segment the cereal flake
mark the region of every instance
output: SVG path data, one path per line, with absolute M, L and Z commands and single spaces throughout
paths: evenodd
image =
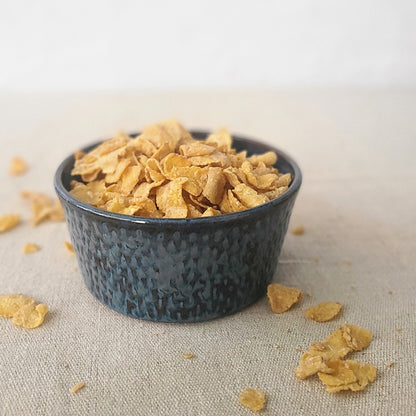
M 65 248 L 68 252 L 69 254 L 74 255 L 75 255 L 75 251 L 72 243 L 67 241 L 66 240 L 63 244 Z
M 370 364 L 366 364 L 362 366 L 359 362 L 348 360 L 332 360 L 325 363 L 330 371 L 324 372 L 318 372 L 318 376 L 322 383 L 327 386 L 326 391 L 333 393 L 345 390 L 358 391 L 364 390 L 367 385 L 375 380 L 377 371 L 376 367 Z
M 26 254 L 34 253 L 40 250 L 40 247 L 37 245 L 33 243 L 26 243 L 23 249 L 23 253 Z
M 196 355 L 192 353 L 185 353 L 184 356 L 184 358 L 188 359 L 192 359 L 196 358 Z
M 305 229 L 304 226 L 298 226 L 292 230 L 292 234 L 295 235 L 303 235 L 305 233 Z
M 45 317 L 49 310 L 47 305 L 43 304 L 39 304 L 35 306 L 34 303 L 22 306 L 13 316 L 12 321 L 15 325 L 20 326 L 24 328 L 31 329 L 38 327 L 43 323 Z
M 23 191 L 21 194 L 22 197 L 30 200 L 31 202 L 32 217 L 31 222 L 32 226 L 36 226 L 45 221 L 55 221 L 59 222 L 65 220 L 64 212 L 60 203 L 58 199 L 54 199 L 44 194 L 30 191 Z
M 322 302 L 310 308 L 305 311 L 305 316 L 309 319 L 311 319 L 317 322 L 326 322 L 331 320 L 338 315 L 342 307 L 342 304 L 337 302 Z
M 71 388 L 70 391 L 71 393 L 75 394 L 79 391 L 85 387 L 85 383 L 84 382 L 80 382 L 78 383 Z
M 240 394 L 239 398 L 239 402 L 244 406 L 256 412 L 259 412 L 264 409 L 266 401 L 266 397 L 264 391 L 248 388 Z
M 273 283 L 268 285 L 267 294 L 271 308 L 274 313 L 281 313 L 285 312 L 290 309 L 293 305 L 301 300 L 302 296 L 302 292 L 296 288 L 288 287 L 281 285 L 277 283 Z
M 373 335 L 368 331 L 351 324 L 346 324 L 341 327 L 329 335 L 325 341 L 321 342 L 313 343 L 308 351 L 302 355 L 298 366 L 295 370 L 295 375 L 300 379 L 304 379 L 318 372 L 329 373 L 333 371 L 327 365 L 328 361 L 344 358 L 349 352 L 356 351 L 360 351 L 365 348 L 370 344 Z
M 0 316 L 7 318 L 11 318 L 20 308 L 26 305 L 32 305 L 35 301 L 33 297 L 25 296 L 21 294 L 12 294 L 8 295 L 0 295 Z
M 7 231 L 17 226 L 20 222 L 20 217 L 19 215 L 11 214 L 0 215 L 0 233 Z
M 9 171 L 11 175 L 18 175 L 22 174 L 26 172 L 28 168 L 27 163 L 20 157 L 13 157 L 11 161 L 9 167 Z

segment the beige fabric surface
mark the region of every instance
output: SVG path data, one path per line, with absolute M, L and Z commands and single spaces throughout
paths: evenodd
M 332 90 L 285 90 L 274 92 L 248 92 L 129 94 L 0 95 L 0 213 L 21 213 L 25 222 L 16 229 L 0 235 L 0 293 L 26 293 L 49 305 L 51 311 L 42 327 L 30 331 L 14 326 L 9 319 L 0 318 L 0 415 L 248 415 L 253 413 L 238 404 L 238 394 L 247 387 L 262 389 L 268 397 L 264 415 L 416 415 L 415 309 L 416 283 L 416 90 Z M 52 177 L 59 162 L 75 149 L 120 130 L 136 131 L 147 124 L 174 116 L 188 127 L 214 129 L 226 125 L 232 131 L 250 135 L 283 148 L 299 162 L 305 176 L 289 228 L 304 225 L 306 232 L 303 236 L 287 235 L 274 281 L 300 288 L 305 293 L 302 303 L 283 315 L 273 315 L 265 298 L 240 313 L 211 322 L 185 325 L 152 323 L 122 316 L 98 303 L 85 288 L 74 257 L 69 256 L 62 243 L 70 238 L 64 223 L 46 223 L 34 228 L 29 225 L 29 208 L 18 194 L 25 189 L 53 194 Z M 300 381 L 293 374 L 300 356 L 312 342 L 321 340 L 344 323 L 353 323 L 372 331 L 375 336 L 369 348 L 349 357 L 378 367 L 377 380 L 363 392 L 328 394 L 317 378 Z M 304 319 L 304 309 L 326 299 L 344 303 L 342 314 L 332 322 L 317 323 Z M 25 176 L 9 177 L 8 163 L 15 154 L 26 159 L 31 167 Z M 42 246 L 38 254 L 22 255 L 24 243 L 32 242 Z M 71 395 L 71 387 L 83 380 L 85 388 Z M 182 356 L 187 352 L 197 355 L 190 361 Z

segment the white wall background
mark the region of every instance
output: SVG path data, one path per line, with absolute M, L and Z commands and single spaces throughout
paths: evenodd
M 143 89 L 214 88 L 337 85 L 416 85 L 416 0 L 308 0 L 258 1 L 194 0 L 157 1 L 90 0 L 76 1 L 43 0 L 0 0 L 0 91 L 45 91 L 99 89 L 114 90 Z

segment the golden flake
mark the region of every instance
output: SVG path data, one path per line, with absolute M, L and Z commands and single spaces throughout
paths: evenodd
M 327 386 L 326 391 L 333 393 L 345 390 L 358 391 L 364 390 L 368 383 L 375 381 L 377 370 L 372 364 L 365 364 L 363 367 L 359 362 L 348 360 L 332 360 L 325 363 L 330 371 L 325 372 L 318 372 L 318 376 L 322 383 Z
M 264 409 L 266 401 L 266 397 L 264 392 L 256 389 L 247 388 L 240 394 L 239 399 L 240 403 L 244 406 L 256 412 L 259 412 Z
M 71 393 L 75 394 L 79 391 L 85 387 L 85 383 L 84 382 L 80 382 L 78 383 L 71 388 L 70 391 Z
M 11 175 L 20 175 L 26 172 L 28 168 L 27 163 L 20 157 L 13 157 L 10 163 L 9 170 L 9 171 Z
M 305 316 L 309 319 L 311 319 L 317 322 L 326 322 L 332 320 L 336 316 L 337 316 L 340 311 L 342 307 L 342 304 L 335 302 L 322 302 L 310 308 L 305 311 Z
M 17 226 L 20 222 L 20 216 L 18 215 L 10 214 L 0 215 L 0 233 L 7 231 Z
M 34 253 L 40 250 L 40 247 L 38 245 L 31 243 L 26 243 L 23 249 L 23 253 L 26 254 Z
M 268 284 L 267 294 L 271 308 L 274 313 L 281 313 L 285 312 L 289 309 L 296 303 L 300 301 L 302 297 L 302 292 L 296 288 L 288 287 L 276 283 Z

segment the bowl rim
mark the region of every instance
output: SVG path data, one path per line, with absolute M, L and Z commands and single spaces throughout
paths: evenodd
M 264 147 L 276 153 L 278 158 L 283 158 L 291 167 L 294 173 L 294 177 L 287 191 L 273 200 L 261 205 L 241 211 L 208 217 L 188 218 L 157 218 L 134 216 L 106 211 L 80 201 L 73 197 L 64 186 L 62 180 L 62 175 L 64 170 L 73 157 L 75 153 L 70 154 L 61 162 L 56 171 L 54 177 L 54 184 L 55 190 L 59 197 L 64 200 L 69 204 L 88 213 L 105 219 L 138 224 L 173 226 L 179 226 L 183 225 L 188 226 L 192 224 L 209 225 L 211 222 L 216 224 L 244 218 L 263 213 L 295 195 L 298 191 L 302 182 L 302 174 L 298 165 L 290 155 L 274 146 L 240 134 L 231 134 L 232 138 L 258 147 Z M 189 132 L 193 135 L 208 135 L 210 132 L 206 130 L 190 129 Z M 82 150 L 93 148 L 107 139 L 103 139 L 84 147 Z M 129 133 L 129 137 L 134 137 L 141 133 Z

